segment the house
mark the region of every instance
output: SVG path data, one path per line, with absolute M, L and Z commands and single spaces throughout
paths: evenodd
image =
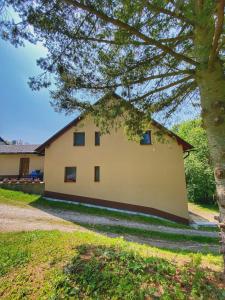
M 8 145 L 2 143 L 0 146 L 0 179 L 9 178 L 25 177 L 29 174 L 34 170 L 39 170 L 43 173 L 44 165 L 44 157 L 35 151 L 38 145 Z
M 102 135 L 90 115 L 81 115 L 59 131 L 35 150 L 40 154 L 45 155 L 44 173 L 45 177 L 45 197 L 60 199 L 78 202 L 155 215 L 179 222 L 188 223 L 188 209 L 183 158 L 185 153 L 193 147 L 188 143 L 156 122 L 151 120 L 149 127 L 140 143 L 128 140 L 124 133 L 123 128 L 112 130 L 110 134 Z M 159 129 L 163 131 L 165 141 L 160 143 L 155 134 Z

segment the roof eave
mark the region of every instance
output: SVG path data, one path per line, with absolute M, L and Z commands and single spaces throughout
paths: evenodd
M 37 152 L 0 152 L 0 156 L 2 154 L 40 154 Z
M 175 138 L 176 139 L 178 144 L 182 146 L 183 150 L 183 152 L 190 151 L 188 150 L 194 149 L 194 146 L 190 144 L 180 137 L 170 130 L 163 126 L 163 125 L 152 119 L 151 121 L 155 126 L 164 131 L 170 136 Z
M 35 149 L 36 152 L 40 154 L 44 153 L 45 148 L 47 147 L 62 134 L 68 130 L 70 128 L 74 126 L 83 118 L 82 116 L 78 116 L 77 118 L 72 121 L 60 130 L 57 132 L 45 142 Z
M 85 114 L 79 116 L 72 121 L 60 130 L 57 132 L 50 138 L 45 142 L 35 149 L 36 152 L 43 155 L 45 152 L 45 148 L 47 147 L 55 140 L 66 131 L 73 126 L 74 126 L 80 121 L 83 119 Z M 179 145 L 180 144 L 183 148 L 183 152 L 189 151 L 190 150 L 194 148 L 193 146 L 178 136 L 173 132 L 168 129 L 156 121 L 152 119 L 151 122 L 156 126 L 164 131 L 168 134 L 176 139 Z M 118 99 L 120 99 L 124 100 L 123 98 L 115 93 L 111 93 L 112 96 Z M 96 104 L 97 104 L 108 96 L 110 94 L 106 94 L 95 103 Z

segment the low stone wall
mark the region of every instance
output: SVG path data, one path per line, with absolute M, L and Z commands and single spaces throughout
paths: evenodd
M 33 183 L 2 183 L 1 181 L 0 186 L 0 188 L 8 189 L 10 190 L 21 191 L 27 193 L 34 194 L 38 194 L 42 195 L 44 192 L 44 182 L 37 183 L 31 182 Z

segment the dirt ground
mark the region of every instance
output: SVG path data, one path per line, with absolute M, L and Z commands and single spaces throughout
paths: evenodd
M 198 230 L 174 228 L 136 222 L 122 220 L 110 217 L 104 217 L 78 213 L 68 210 L 40 208 L 36 208 L 29 206 L 16 206 L 5 204 L 0 204 L 0 232 L 20 231 L 43 230 L 58 230 L 71 232 L 74 231 L 87 231 L 87 229 L 76 223 L 96 224 L 107 225 L 119 225 L 134 228 L 140 228 L 148 230 L 189 235 L 201 235 L 206 236 L 215 237 L 219 234 L 216 232 L 203 232 Z M 131 235 L 123 234 L 124 239 L 143 244 L 147 244 L 158 247 L 164 247 L 173 249 L 175 248 L 193 250 L 195 251 L 202 250 L 218 251 L 218 246 L 214 245 L 208 245 L 204 244 L 204 249 L 202 244 L 194 242 L 184 242 L 180 243 L 178 242 L 147 238 Z M 122 235 L 116 234 L 106 233 L 106 235 L 114 237 Z
M 188 203 L 188 207 L 190 219 L 195 223 L 202 225 L 210 225 L 215 224 L 216 226 L 217 222 L 215 220 L 215 216 L 218 216 L 218 213 L 213 211 L 208 210 L 200 207 L 199 206 L 192 203 Z

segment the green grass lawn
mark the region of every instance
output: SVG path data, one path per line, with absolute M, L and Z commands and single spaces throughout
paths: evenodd
M 90 229 L 96 230 L 102 232 L 109 232 L 123 235 L 124 234 L 133 235 L 147 238 L 156 239 L 160 239 L 170 241 L 180 242 L 191 241 L 206 244 L 214 244 L 214 245 L 219 243 L 219 238 L 210 237 L 206 236 L 191 235 L 179 234 L 164 232 L 155 231 L 147 230 L 140 228 L 134 228 L 117 225 L 103 225 L 99 224 L 91 225 L 82 223 L 78 223 L 81 225 Z
M 218 212 L 219 210 L 217 203 L 213 204 L 199 204 L 191 202 L 189 203 L 193 205 L 197 208 L 203 211 L 210 212 Z
M 92 232 L 63 233 L 58 231 L 34 231 L 32 232 L 8 233 L 0 233 L 0 299 L 79 299 L 167 299 L 224 299 L 225 291 L 219 277 L 222 265 L 222 259 L 220 255 L 206 254 L 194 254 L 160 249 L 126 242 L 121 238 L 112 239 Z
M 55 231 L 39 231 L 12 233 L 0 233 L 0 299 L 6 300 L 29 299 L 44 299 L 48 300 L 73 299 L 111 299 L 115 300 L 124 299 L 130 300 L 149 299 L 181 300 L 186 299 L 225 299 L 225 291 L 219 277 L 222 269 L 222 255 L 209 253 L 193 253 L 189 251 L 162 249 L 125 241 L 123 238 L 110 238 L 92 231 L 93 230 L 112 232 L 120 234 L 132 234 L 147 237 L 179 241 L 193 240 L 192 236 L 177 235 L 166 233 L 157 233 L 140 229 L 117 226 L 103 226 L 99 225 L 93 226 L 81 224 L 90 230 L 86 232 L 76 232 L 70 233 Z M 25 207 L 29 205 L 36 207 L 43 207 L 69 209 L 83 213 L 106 216 L 174 227 L 181 226 L 171 222 L 149 217 L 133 215 L 66 203 L 48 201 L 36 195 L 31 195 L 18 192 L 0 189 L 0 202 Z M 217 239 L 208 238 L 204 237 L 194 237 L 195 241 L 201 242 L 204 248 L 204 243 L 216 243 Z

